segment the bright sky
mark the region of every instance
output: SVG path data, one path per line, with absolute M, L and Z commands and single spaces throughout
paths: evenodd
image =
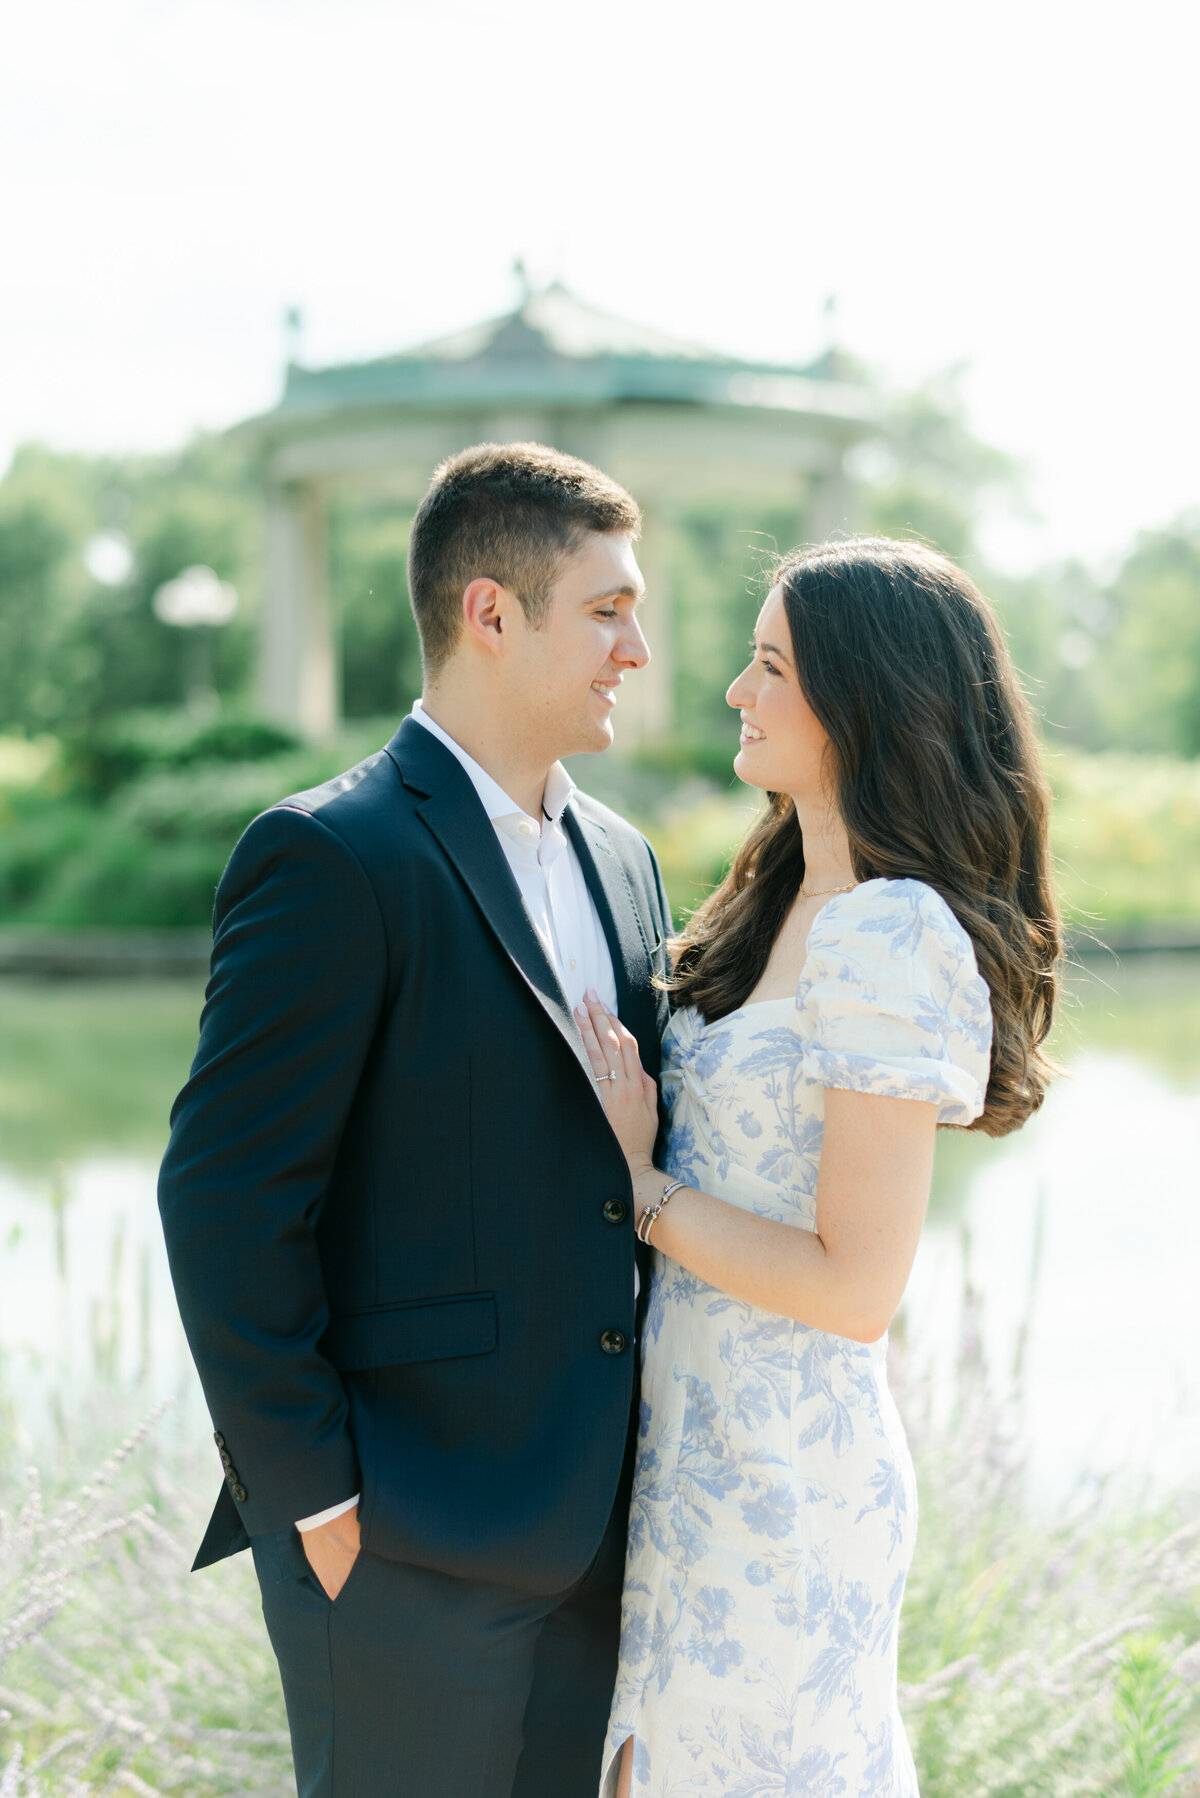
M 754 358 L 801 360 L 823 347 L 822 301 L 837 294 L 840 341 L 899 381 L 965 361 L 974 428 L 1025 460 L 1040 525 L 995 524 L 992 549 L 1012 565 L 1062 553 L 1100 559 L 1200 499 L 1196 75 L 1200 12 L 1189 0 L 972 0 L 742 0 L 618 0 L 604 7 L 524 0 L 503 7 L 452 0 L 40 0 L 8 15 L 0 74 L 0 213 L 6 273 L 0 283 L 0 467 L 25 438 L 89 449 L 159 448 L 271 405 L 278 391 L 285 303 L 305 309 L 304 359 L 317 363 L 377 355 L 510 307 L 514 254 L 603 308 Z

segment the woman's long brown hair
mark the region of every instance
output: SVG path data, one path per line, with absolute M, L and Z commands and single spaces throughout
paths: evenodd
M 1055 1011 L 1063 936 L 1047 847 L 1049 799 L 1030 708 L 991 608 L 972 581 L 947 558 L 918 544 L 869 537 L 792 552 L 776 569 L 802 692 L 829 738 L 829 778 L 848 834 L 855 878 L 915 878 L 939 891 L 972 939 L 979 969 L 990 990 L 994 1028 L 991 1072 L 984 1113 L 970 1128 L 998 1137 L 1019 1127 L 1040 1106 L 1055 1068 L 1041 1051 Z M 672 1004 L 695 1006 L 710 1023 L 743 1005 L 758 983 L 806 871 L 802 836 L 791 797 L 771 792 L 767 810 L 746 835 L 726 876 L 675 941 Z

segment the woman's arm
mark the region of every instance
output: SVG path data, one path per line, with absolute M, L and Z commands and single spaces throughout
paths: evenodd
M 928 1103 L 827 1088 L 825 1094 L 825 1123 L 818 1182 L 816 1231 L 758 1217 L 712 1195 L 688 1187 L 675 1193 L 652 1228 L 652 1245 L 710 1284 L 731 1296 L 816 1328 L 863 1342 L 876 1341 L 887 1330 L 908 1280 L 926 1208 L 932 1168 L 936 1106 Z M 637 1213 L 660 1197 L 665 1177 L 646 1162 L 632 1172 Z
M 652 1245 L 710 1284 L 731 1296 L 816 1328 L 863 1342 L 876 1341 L 887 1329 L 907 1282 L 925 1213 L 931 1179 L 937 1108 L 933 1103 L 827 1088 L 817 1199 L 817 1231 L 754 1216 L 710 1194 L 689 1188 L 676 1191 L 652 1228 Z M 617 1072 L 617 1080 L 601 1079 L 598 1090 L 630 1164 L 638 1216 L 660 1197 L 666 1177 L 653 1167 L 642 1075 L 633 1038 L 598 1002 L 589 1001 L 587 1022 L 579 1021 L 596 1072 Z

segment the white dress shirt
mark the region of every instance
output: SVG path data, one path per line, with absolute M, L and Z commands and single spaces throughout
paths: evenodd
M 562 815 L 577 789 L 559 762 L 547 774 L 540 821 L 528 815 L 468 753 L 424 711 L 418 699 L 410 714 L 455 756 L 471 780 L 514 875 L 531 920 L 573 1011 L 590 986 L 612 1012 L 616 1010 L 615 976 L 603 928 L 575 850 L 562 824 Z
M 547 774 L 540 821 L 528 815 L 462 747 L 426 713 L 418 699 L 410 715 L 453 754 L 469 776 L 517 882 L 529 917 L 555 970 L 572 1012 L 590 987 L 611 1011 L 617 1012 L 615 976 L 604 930 L 573 845 L 562 824 L 562 815 L 577 789 L 559 762 Z M 310 1530 L 350 1510 L 360 1499 L 356 1496 L 296 1523 L 298 1530 Z

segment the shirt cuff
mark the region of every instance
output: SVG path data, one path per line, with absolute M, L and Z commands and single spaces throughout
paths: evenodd
M 316 1528 L 348 1512 L 360 1502 L 361 1494 L 356 1495 L 338 1504 L 296 1522 L 294 1527 L 301 1532 L 306 1532 Z

